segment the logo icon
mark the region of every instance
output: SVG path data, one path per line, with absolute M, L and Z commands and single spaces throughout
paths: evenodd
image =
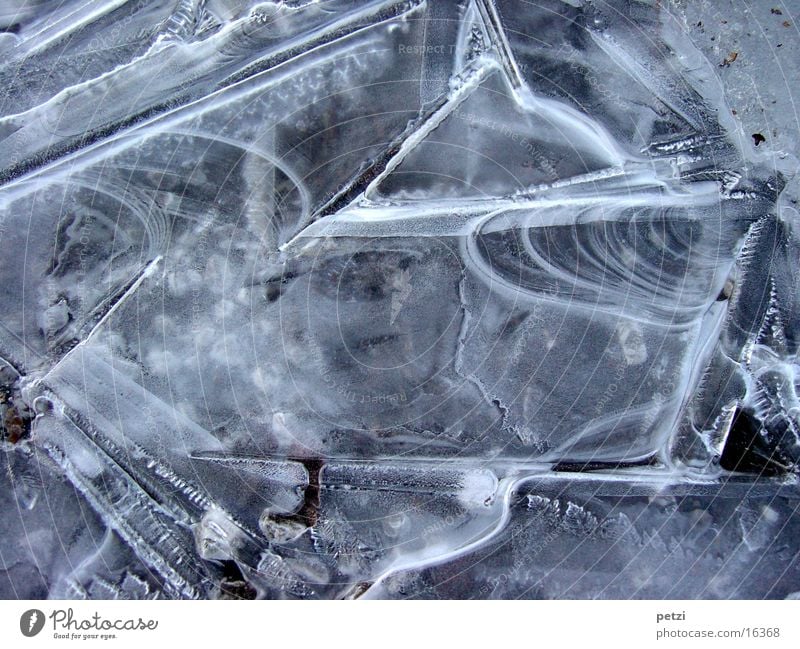
M 45 616 L 43 612 L 37 609 L 31 609 L 24 612 L 20 618 L 20 629 L 23 635 L 27 637 L 31 637 L 35 636 L 43 629 L 45 622 Z

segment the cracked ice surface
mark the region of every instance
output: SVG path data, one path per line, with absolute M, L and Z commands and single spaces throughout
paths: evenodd
M 659 2 L 465 0 L 458 2 L 188 0 L 146 3 L 71 1 L 52 7 L 1 2 L 0 195 L 0 381 L 3 457 L 0 592 L 4 597 L 459 597 L 785 597 L 800 589 L 797 536 L 798 388 L 797 241 L 794 222 L 776 207 L 787 175 L 751 153 L 732 121 L 714 71 Z

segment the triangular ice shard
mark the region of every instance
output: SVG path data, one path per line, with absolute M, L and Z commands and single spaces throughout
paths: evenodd
M 450 112 L 367 197 L 374 200 L 386 199 L 397 200 L 441 198 L 475 198 L 509 195 L 535 187 L 589 174 L 621 164 L 624 159 L 622 153 L 600 126 L 562 102 L 535 96 L 528 92 L 515 90 L 500 67 L 493 71 L 460 103 L 453 106 Z

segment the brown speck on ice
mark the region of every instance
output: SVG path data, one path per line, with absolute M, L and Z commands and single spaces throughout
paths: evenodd
M 739 53 L 736 51 L 734 51 L 729 53 L 727 57 L 725 57 L 719 67 L 729 67 L 731 63 L 735 62 L 737 60 Z

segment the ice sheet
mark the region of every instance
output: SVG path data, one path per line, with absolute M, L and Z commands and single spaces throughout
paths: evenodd
M 7 597 L 338 598 L 373 597 L 785 597 L 797 590 L 797 463 L 800 458 L 796 210 L 790 207 L 791 165 L 759 153 L 737 127 L 714 64 L 696 49 L 674 6 L 638 1 L 289 2 L 208 1 L 83 3 L 76 0 L 52 9 L 0 3 L 0 86 L 0 401 L 6 550 L 0 551 L 0 595 Z

